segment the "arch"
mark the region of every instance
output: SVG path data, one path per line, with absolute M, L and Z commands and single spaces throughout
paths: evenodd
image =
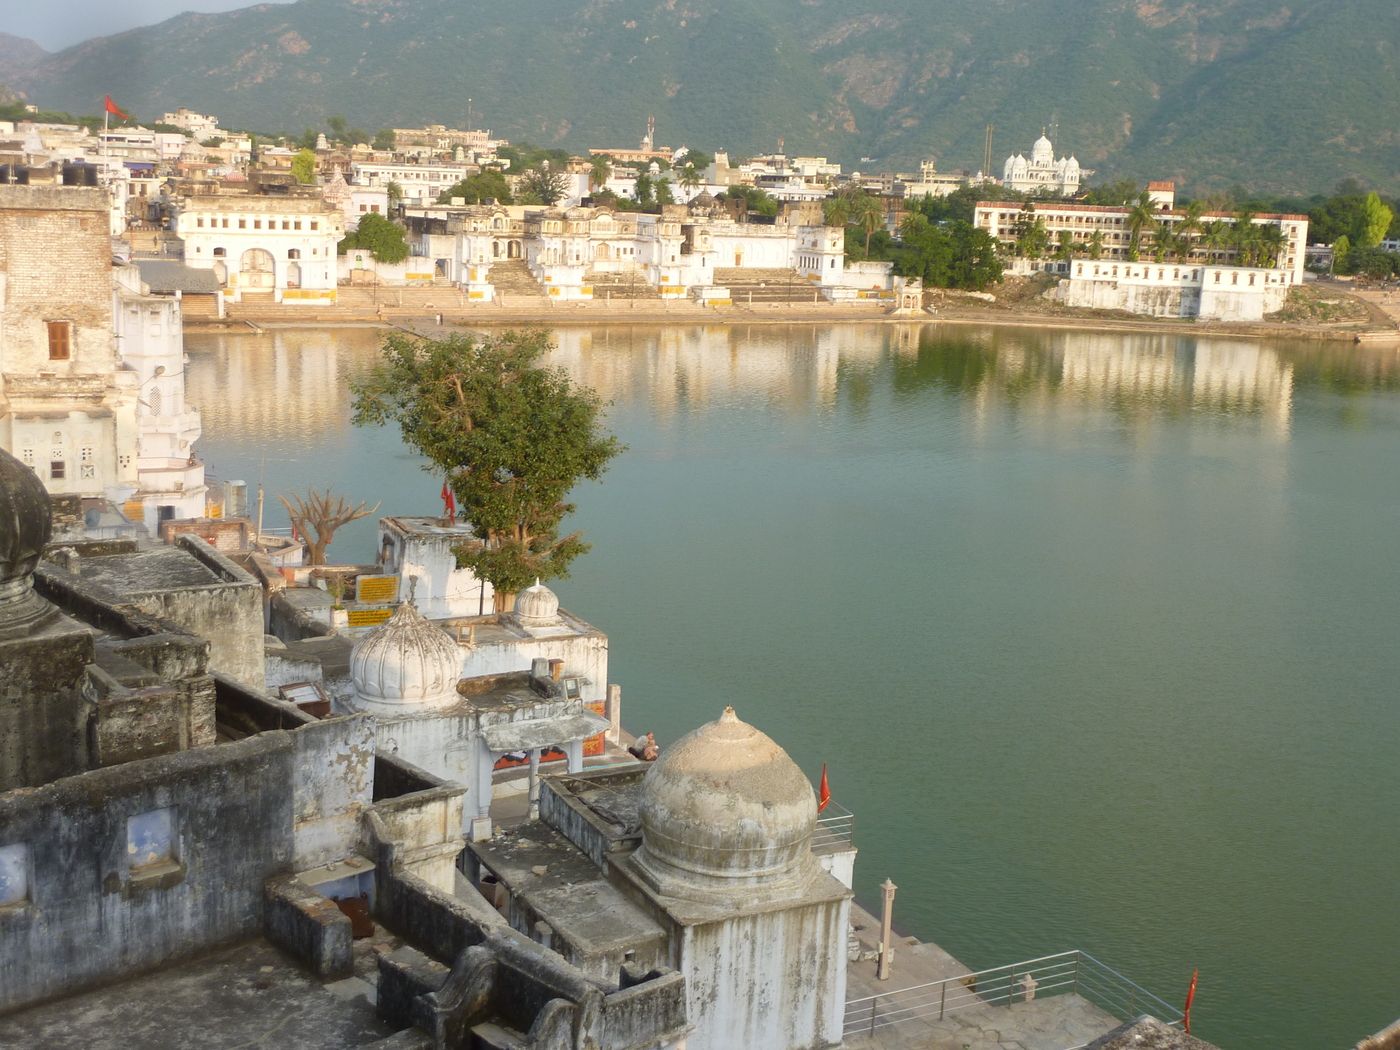
M 244 252 L 240 259 L 240 285 L 246 290 L 271 290 L 275 285 L 275 262 L 270 252 L 260 248 L 253 248 Z
M 518 259 L 522 257 L 522 246 L 520 241 L 516 240 L 512 240 L 508 242 L 507 253 L 507 258 L 512 259 Z
M 600 261 L 611 261 L 611 248 L 609 244 L 605 243 L 601 243 L 596 246 L 595 253 L 595 260 Z
M 286 279 L 286 287 L 294 289 L 301 287 L 301 268 L 299 262 L 292 261 L 287 264 Z
M 219 262 L 214 265 L 213 270 L 216 280 L 221 287 L 227 287 L 227 266 L 224 262 Z
M 226 249 L 223 247 L 214 247 L 212 251 L 213 256 L 221 258 L 226 257 Z

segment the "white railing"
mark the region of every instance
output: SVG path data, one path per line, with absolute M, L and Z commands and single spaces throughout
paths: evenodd
M 854 829 L 854 813 L 831 801 L 818 816 L 816 829 L 813 838 L 812 848 L 814 853 L 821 854 L 840 852 L 852 848 Z
M 1182 1011 L 1081 950 L 1075 950 L 847 1001 L 844 1030 L 845 1035 L 872 1034 L 882 1028 L 918 1020 L 934 1022 L 959 1011 L 977 1007 L 1014 1008 L 1015 1004 L 1059 994 L 1076 994 L 1120 1020 L 1129 1020 L 1148 1012 L 1170 1025 L 1180 1026 Z

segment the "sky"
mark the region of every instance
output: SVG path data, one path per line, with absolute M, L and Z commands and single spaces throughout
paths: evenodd
M 252 6 L 255 0 L 45 0 L 35 3 L 18 0 L 0 0 L 0 32 L 34 40 L 49 51 L 59 50 L 89 39 L 159 22 L 186 11 L 217 12 Z M 263 0 L 263 2 L 288 2 L 288 0 Z

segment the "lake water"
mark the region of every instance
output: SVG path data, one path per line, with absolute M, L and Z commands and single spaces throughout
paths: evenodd
M 1400 361 L 1392 351 L 1165 336 L 945 328 L 914 325 L 561 329 L 556 361 L 611 400 L 610 425 L 629 446 L 600 484 L 580 488 L 575 519 L 595 548 L 557 588 L 565 604 L 608 632 L 628 726 L 668 740 L 719 714 L 726 702 L 777 739 L 814 778 L 826 761 L 835 799 L 856 812 L 858 895 L 872 903 L 885 876 L 897 882 L 896 923 L 981 968 L 1080 946 L 1172 1001 L 1182 999 L 1193 965 L 1201 969 L 1195 1031 L 1229 1048 L 1344 1047 L 1400 1016 L 1400 643 Z M 436 512 L 441 479 L 422 472 L 394 433 L 350 426 L 346 381 L 376 358 L 375 331 L 189 337 L 189 392 L 204 414 L 203 456 L 221 478 L 267 479 L 269 526 L 286 524 L 272 494 L 321 484 L 396 512 Z M 349 561 L 373 557 L 373 522 L 343 529 L 334 553 Z

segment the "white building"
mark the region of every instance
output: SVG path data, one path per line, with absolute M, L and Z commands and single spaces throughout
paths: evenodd
M 137 491 L 128 501 L 128 516 L 139 517 L 153 536 L 162 521 L 177 518 L 197 518 L 205 515 L 207 490 L 202 463 L 193 448 L 202 431 L 199 411 L 186 403 L 181 302 L 179 295 L 154 295 L 135 265 L 113 270 L 113 318 L 117 352 L 122 366 L 137 374 Z
M 213 271 L 229 303 L 267 301 L 283 303 L 318 304 L 334 303 L 337 293 L 337 245 L 346 232 L 342 211 L 318 196 L 294 194 L 282 195 L 249 193 L 195 196 L 184 202 L 174 227 L 184 245 L 184 261 L 190 266 Z
M 1255 322 L 1283 308 L 1295 278 L 1291 271 L 1215 264 L 1139 263 L 1077 259 L 1072 261 L 1068 278 L 1060 282 L 1059 297 L 1067 306 L 1119 310 L 1151 316 L 1195 318 L 1218 321 Z
M 1003 171 L 1003 184 L 1006 188 L 1025 193 L 1042 193 L 1054 196 L 1071 196 L 1078 191 L 1082 179 L 1094 173 L 1090 170 L 1082 168 L 1074 156 L 1056 158 L 1051 140 L 1043 133 L 1034 144 L 1029 158 L 1021 154 L 1015 154 L 1007 158 Z
M 392 181 L 402 190 L 404 204 L 423 205 L 434 203 L 442 193 L 478 170 L 474 165 L 438 162 L 411 163 L 407 162 L 383 163 L 358 162 L 352 165 L 353 183 L 372 189 L 387 189 Z
M 157 122 L 186 130 L 196 141 L 202 142 L 221 135 L 217 117 L 211 115 L 199 114 L 185 107 L 179 107 L 176 111 L 163 113 Z

